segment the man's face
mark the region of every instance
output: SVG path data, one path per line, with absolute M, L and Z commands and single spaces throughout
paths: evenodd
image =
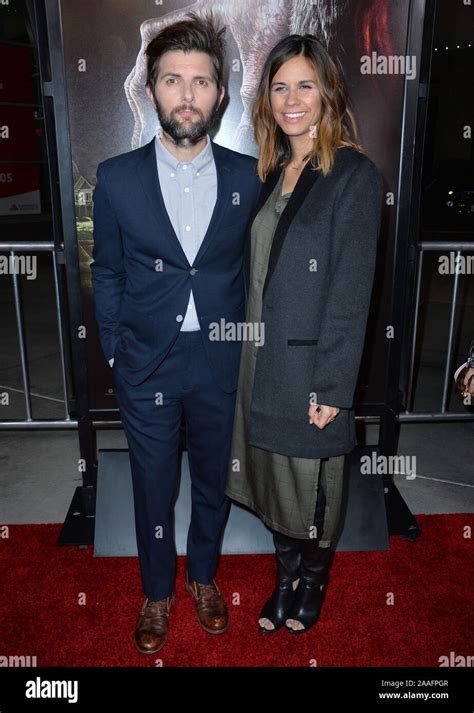
M 167 51 L 161 58 L 154 92 L 147 86 L 146 90 L 150 100 L 154 103 L 162 129 L 179 146 L 193 145 L 207 134 L 214 121 L 224 95 L 224 88 L 218 93 L 217 86 L 214 78 L 212 60 L 208 54 L 196 51 L 186 53 L 181 50 Z

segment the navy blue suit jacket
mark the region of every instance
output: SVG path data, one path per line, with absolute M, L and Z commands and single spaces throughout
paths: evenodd
M 188 305 L 191 287 L 207 353 L 217 384 L 229 394 L 237 388 L 241 341 L 209 340 L 212 323 L 245 321 L 245 301 L 243 279 L 243 248 L 249 222 L 258 201 L 261 185 L 256 172 L 256 160 L 211 142 L 217 173 L 217 200 L 208 229 L 193 264 L 189 263 L 168 217 L 160 187 L 153 139 L 145 146 L 99 163 L 94 194 L 94 244 L 91 268 L 97 321 L 102 348 L 107 359 L 114 357 L 114 369 L 128 384 L 140 384 L 160 365 L 177 337 Z

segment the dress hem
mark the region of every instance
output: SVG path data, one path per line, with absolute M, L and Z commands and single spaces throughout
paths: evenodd
M 245 505 L 258 515 L 258 516 L 268 527 L 288 536 L 298 539 L 313 539 L 307 536 L 306 532 L 303 534 L 299 532 L 297 533 L 282 526 L 274 522 L 260 511 L 253 503 L 241 496 L 236 495 L 233 491 L 226 489 L 225 494 L 230 498 Z M 331 547 L 331 541 L 321 539 L 319 542 L 319 546 L 324 547 Z

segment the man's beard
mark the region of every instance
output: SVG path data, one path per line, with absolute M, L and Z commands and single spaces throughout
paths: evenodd
M 185 146 L 197 144 L 200 139 L 206 135 L 214 123 L 217 113 L 219 105 L 219 99 L 217 99 L 207 119 L 203 115 L 202 111 L 191 105 L 181 105 L 174 110 L 173 114 L 179 111 L 188 110 L 194 111 L 200 116 L 200 120 L 196 122 L 180 122 L 172 118 L 172 114 L 166 115 L 163 109 L 160 105 L 155 96 L 155 106 L 160 124 L 162 129 L 172 140 L 178 146 Z

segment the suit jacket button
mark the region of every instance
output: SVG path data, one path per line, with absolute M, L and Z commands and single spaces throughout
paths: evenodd
M 197 273 L 198 269 L 194 268 L 193 267 L 190 271 L 191 276 L 192 275 L 195 275 Z
M 176 321 L 178 322 L 182 322 L 183 320 L 183 315 L 180 314 L 176 316 Z

